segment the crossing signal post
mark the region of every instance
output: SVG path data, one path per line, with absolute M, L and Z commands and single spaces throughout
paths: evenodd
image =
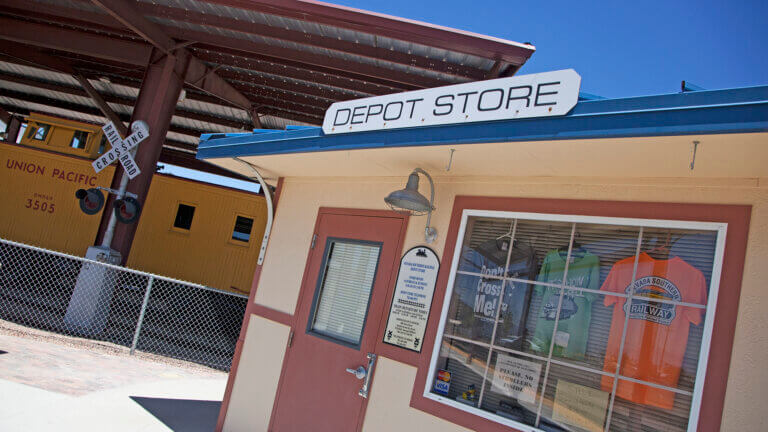
M 118 266 L 122 259 L 120 253 L 110 248 L 115 227 L 118 221 L 124 223 L 135 223 L 140 214 L 141 208 L 136 195 L 126 192 L 128 181 L 141 173 L 133 158 L 138 144 L 149 136 L 148 125 L 142 121 L 136 121 L 131 126 L 131 134 L 123 139 L 112 122 L 101 127 L 112 148 L 95 160 L 92 165 L 96 173 L 102 170 L 108 165 L 118 160 L 124 169 L 118 190 L 103 188 L 79 189 L 76 193 L 82 211 L 87 214 L 97 214 L 103 208 L 105 201 L 102 191 L 115 194 L 117 198 L 101 245 L 89 247 L 85 257 L 89 259 Z M 97 335 L 102 332 L 107 322 L 109 307 L 116 282 L 115 269 L 108 266 L 85 262 L 80 272 L 64 320 L 69 330 L 85 335 Z

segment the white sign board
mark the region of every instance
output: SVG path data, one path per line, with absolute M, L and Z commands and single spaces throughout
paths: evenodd
M 420 353 L 426 328 L 439 267 L 439 261 L 437 255 L 429 247 L 419 246 L 410 250 L 402 257 L 395 290 L 384 336 L 384 342 Z
M 541 370 L 541 364 L 529 361 L 499 353 L 497 356 L 492 383 L 492 388 L 494 391 L 515 399 L 523 403 L 535 403 L 536 396 Z
M 577 102 L 581 77 L 572 69 L 488 80 L 340 102 L 332 104 L 325 113 L 323 128 L 324 134 L 332 134 L 426 126 L 536 117 L 558 116 L 567 114 Z
M 141 173 L 141 172 L 129 151 L 149 136 L 149 132 L 141 122 L 136 122 L 132 128 L 133 133 L 124 139 L 122 139 L 113 123 L 111 121 L 102 127 L 104 133 L 112 148 L 92 162 L 93 168 L 97 173 L 116 160 L 118 160 L 131 180 Z

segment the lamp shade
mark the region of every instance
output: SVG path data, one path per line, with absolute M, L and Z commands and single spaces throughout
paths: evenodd
M 430 200 L 425 197 L 418 192 L 418 182 L 419 184 L 418 174 L 411 173 L 404 189 L 395 191 L 389 194 L 384 200 L 391 208 L 398 209 L 408 210 L 416 213 L 425 213 L 433 209 L 430 204 Z

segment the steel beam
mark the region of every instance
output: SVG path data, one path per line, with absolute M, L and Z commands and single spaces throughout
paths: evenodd
M 38 52 L 34 47 L 12 44 L 0 45 L 0 61 L 52 70 L 66 74 L 72 73 L 70 66 L 91 79 L 106 77 L 113 83 L 134 88 L 140 88 L 143 74 L 127 65 L 123 67 L 96 62 L 88 59 L 72 57 L 64 60 L 57 53 L 45 54 Z M 272 94 L 260 88 L 253 88 L 233 82 L 234 87 L 238 87 L 256 104 L 261 106 L 259 113 L 311 124 L 321 124 L 326 105 L 319 104 L 313 99 L 297 99 L 288 95 Z M 244 123 L 229 122 L 218 117 L 205 118 L 205 115 L 179 109 L 175 115 L 226 125 L 237 128 L 250 127 Z M 187 98 L 199 101 L 223 106 L 228 105 L 220 99 L 190 87 L 187 91 Z M 6 79 L 25 84 L 36 85 L 56 91 L 60 90 L 27 78 L 7 75 Z M 130 105 L 134 103 L 119 97 L 104 95 L 105 100 L 110 103 L 121 103 Z M 78 91 L 75 95 L 84 95 Z M 271 96 L 265 97 L 265 92 Z
M 104 117 L 102 113 L 98 108 L 59 100 L 47 97 L 27 94 L 10 90 L 3 90 L 2 95 L 22 102 L 38 104 L 49 107 L 62 109 L 96 116 L 100 117 Z M 207 131 L 194 129 L 174 125 L 170 125 L 168 131 L 198 138 L 201 134 L 211 132 Z M 20 112 L 30 112 L 29 108 L 15 103 L 9 103 L 5 106 L 11 106 L 21 108 Z M 119 114 L 120 121 L 127 122 L 131 121 L 129 115 Z M 60 116 L 60 114 L 51 114 L 55 116 Z
M 68 29 L 62 27 L 26 22 L 5 17 L 0 17 L 0 39 L 52 49 L 77 53 L 94 57 L 117 61 L 131 65 L 144 67 L 148 62 L 151 49 L 146 44 Z
M 142 13 L 138 12 L 134 6 L 134 2 L 129 2 L 122 0 L 90 0 L 110 15 L 116 20 L 151 44 L 162 51 L 166 54 L 171 54 L 174 50 L 176 44 L 174 40 L 169 37 L 156 25 L 145 18 Z
M 37 80 L 18 75 L 0 72 L 0 81 L 8 81 L 32 87 L 45 89 L 54 92 L 79 96 L 91 96 L 91 94 L 83 89 L 63 84 Z M 175 116 L 216 124 L 227 127 L 239 129 L 250 129 L 250 124 L 246 122 L 223 118 L 178 108 L 173 112 Z M 108 94 L 99 94 L 99 96 L 104 102 L 118 104 L 133 107 L 136 99 Z M 107 116 L 103 108 L 98 106 L 109 120 L 117 123 L 119 117 L 115 114 L 114 118 Z M 78 75 L 87 80 L 86 75 L 80 74 Z M 81 86 L 84 86 L 81 81 Z
M 250 52 L 249 57 L 259 56 L 262 61 L 262 67 L 257 69 L 268 73 L 290 76 L 299 79 L 307 79 L 306 74 L 313 74 L 315 78 L 308 78 L 311 82 L 315 80 L 320 83 L 372 94 L 386 94 L 395 92 L 422 88 L 429 85 L 414 85 L 410 83 L 393 81 L 386 79 L 393 73 L 400 73 L 392 69 L 382 68 L 383 74 L 378 77 L 362 75 L 355 72 L 356 68 L 360 63 L 352 61 L 349 65 L 342 64 L 343 68 L 336 69 L 303 63 L 301 58 L 297 59 L 271 57 Z M 8 0 L 12 8 L 0 6 L 0 9 L 21 16 L 25 16 L 24 11 L 33 12 L 42 19 L 70 26 L 82 27 L 99 32 L 106 32 L 124 35 L 126 30 L 104 25 L 105 20 L 113 21 L 112 17 L 108 15 L 51 5 L 46 5 L 46 10 L 53 13 L 43 14 L 36 10 L 34 5 L 20 0 Z M 179 29 L 168 26 L 159 26 L 165 31 L 172 32 L 182 38 L 194 34 L 188 31 L 179 34 Z M 211 51 L 222 52 L 232 51 L 221 45 L 215 45 Z M 276 49 L 268 45 L 262 44 L 268 52 L 274 53 Z M 200 46 L 199 40 L 185 43 Z M 208 33 L 198 32 L 199 37 L 204 38 Z M 222 64 L 232 64 L 225 61 Z M 299 71 L 292 71 L 291 67 Z M 334 61 L 333 57 L 327 60 Z M 143 7 L 141 3 L 137 7 Z
M 269 57 L 232 50 L 225 47 L 214 48 L 206 45 L 197 44 L 189 48 L 196 57 L 208 63 L 237 67 L 255 72 L 287 77 L 314 83 L 355 91 L 372 95 L 380 95 L 394 93 L 417 88 L 412 86 L 398 85 L 391 83 L 386 84 L 377 80 L 329 69 L 314 68 Z
M 188 61 L 187 52 L 177 52 L 173 55 L 163 55 L 153 54 L 153 59 L 158 59 L 148 64 L 131 120 L 143 120 L 148 124 L 150 136 L 140 144 L 134 160 L 142 173 L 131 180 L 127 186 L 127 191 L 136 194 L 141 205 L 145 202 L 155 169 L 160 156 L 173 113 L 183 86 L 182 76 L 184 76 Z M 120 252 L 124 263 L 128 259 L 132 242 L 141 217 L 136 222 L 129 224 L 116 224 L 110 247 Z M 108 212 L 104 212 L 99 230 L 98 245 L 103 241 L 110 223 L 110 217 L 106 216 Z M 124 173 L 122 167 L 118 167 L 112 183 L 113 188 L 121 183 Z
M 129 135 L 127 127 L 120 119 L 116 113 L 115 113 L 98 92 L 90 83 L 86 77 L 79 73 L 75 73 L 73 76 L 78 82 L 82 86 L 83 90 L 87 93 L 96 104 L 103 115 L 114 124 L 121 136 L 125 137 Z
M 18 63 L 30 65 L 58 72 L 69 75 L 75 73 L 74 69 L 65 61 L 49 55 L 41 53 L 33 48 L 17 44 L 3 44 L 0 47 L 0 53 L 19 61 Z
M 178 49 L 176 42 L 159 26 L 145 18 L 143 14 L 135 8 L 135 4 L 120 0 L 92 0 L 92 2 L 100 7 L 128 28 L 136 33 L 167 55 L 185 56 L 187 64 L 184 68 L 185 72 L 182 79 L 194 87 L 206 92 L 248 112 L 252 104 L 250 100 L 235 89 L 198 59 L 187 53 L 185 49 Z
M 218 53 L 230 53 L 224 56 L 225 60 L 215 62 L 221 64 L 230 64 L 236 66 L 234 56 L 241 57 L 247 57 L 252 60 L 260 62 L 261 66 L 254 69 L 277 75 L 283 75 L 291 77 L 359 91 L 367 91 L 373 94 L 385 94 L 407 90 L 417 89 L 423 87 L 396 83 L 380 78 L 366 77 L 344 70 L 337 70 L 299 63 L 294 61 L 259 55 L 252 53 L 234 52 L 220 45 L 207 48 L 207 51 Z M 44 5 L 47 13 L 41 13 L 38 6 L 34 1 L 18 0 L 8 0 L 0 6 L 1 11 L 21 17 L 26 17 L 33 13 L 42 20 L 69 26 L 81 27 L 86 29 L 123 35 L 132 35 L 131 31 L 121 27 L 120 23 L 113 19 L 110 15 L 85 11 L 49 4 Z M 193 47 L 195 51 L 201 44 L 195 42 Z M 77 0 L 86 3 L 91 3 L 87 0 Z M 232 62 L 226 61 L 227 57 L 231 58 Z M 307 74 L 314 76 L 308 79 Z M 105 21 L 112 25 L 104 25 Z M 136 7 L 142 7 L 140 2 Z M 368 85 L 373 90 L 367 89 Z
M 259 113 L 312 124 L 321 124 L 325 111 L 325 107 L 308 106 L 293 100 L 289 100 L 285 97 L 278 99 L 251 93 L 255 89 L 250 89 L 237 83 L 232 85 L 244 92 L 259 108 Z M 134 79 L 126 78 L 127 74 L 117 75 L 113 72 L 107 73 L 103 71 L 91 69 L 74 62 L 73 65 L 88 76 L 92 78 L 107 76 L 113 83 L 137 88 L 141 87 L 139 78 Z M 193 88 L 188 88 L 186 98 L 218 105 L 223 105 L 221 100 L 210 95 Z
M 226 47 L 238 50 L 321 67 L 342 71 L 352 72 L 360 76 L 370 77 L 387 80 L 394 83 L 418 86 L 422 88 L 436 87 L 454 83 L 453 81 L 443 80 L 370 64 L 350 61 L 340 58 L 336 58 L 301 50 L 280 47 L 222 35 L 174 27 L 164 27 L 165 31 L 172 37 Z

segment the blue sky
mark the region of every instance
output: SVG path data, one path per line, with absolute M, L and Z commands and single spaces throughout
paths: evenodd
M 633 1 L 532 1 L 494 0 L 461 1 L 455 0 L 331 0 L 332 3 L 418 20 L 521 42 L 532 42 L 538 49 L 519 73 L 532 73 L 573 67 L 582 77 L 582 91 L 610 98 L 679 92 L 680 80 L 686 80 L 707 89 L 768 85 L 768 1 L 709 1 L 663 1 L 655 0 Z

